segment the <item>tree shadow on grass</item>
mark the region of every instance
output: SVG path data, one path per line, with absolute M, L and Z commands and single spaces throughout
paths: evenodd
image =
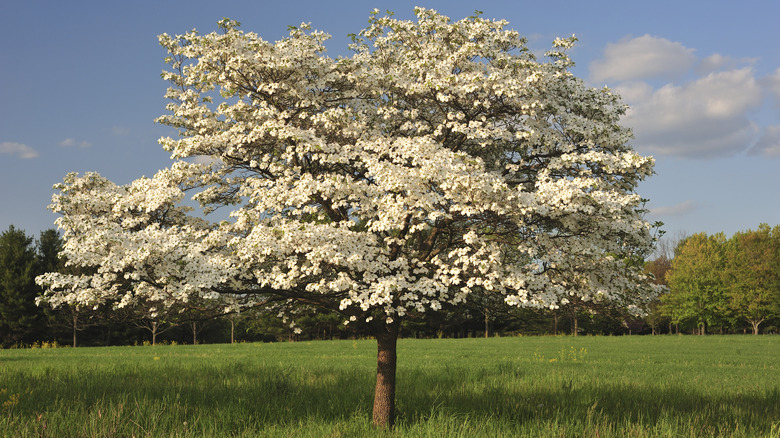
M 573 379 L 542 388 L 530 379 L 515 371 L 498 370 L 494 373 L 486 373 L 482 382 L 471 382 L 467 385 L 458 377 L 423 372 L 414 378 L 420 382 L 427 382 L 427 388 L 400 392 L 400 419 L 409 424 L 450 416 L 465 416 L 471 421 L 490 420 L 521 425 L 525 423 L 541 423 L 557 420 L 570 424 L 579 423 L 652 426 L 660 422 L 672 422 L 695 425 L 711 431 L 720 431 L 748 427 L 767 435 L 780 418 L 780 386 L 761 391 L 708 394 L 679 385 L 665 385 L 661 382 L 576 383 Z
M 369 422 L 375 376 L 364 367 L 348 370 L 323 366 L 306 369 L 302 367 L 262 366 L 256 364 L 237 363 L 194 369 L 185 365 L 161 364 L 122 370 L 96 370 L 86 373 L 32 377 L 23 375 L 10 376 L 20 388 L 32 388 L 14 408 L 14 415 L 35 419 L 52 410 L 67 410 L 74 415 L 106 415 L 106 410 L 118 406 L 136 425 L 143 421 L 150 428 L 147 417 L 164 408 L 169 418 L 156 420 L 161 423 L 211 422 L 226 430 L 255 430 L 304 422 L 337 422 L 347 418 L 363 417 Z M 780 417 L 780 390 L 775 387 L 762 392 L 707 395 L 685 387 L 662 386 L 653 382 L 618 382 L 609 384 L 567 383 L 541 388 L 531 378 L 509 368 L 498 368 L 494 370 L 472 370 L 468 372 L 444 372 L 440 369 L 399 371 L 398 422 L 401 426 L 414 426 L 435 418 L 465 416 L 472 421 L 497 421 L 519 426 L 558 419 L 569 421 L 595 421 L 619 425 L 634 424 L 650 425 L 671 418 L 691 419 L 715 430 L 727 430 L 735 425 L 748 426 L 767 433 Z M 471 381 L 464 385 L 464 375 Z

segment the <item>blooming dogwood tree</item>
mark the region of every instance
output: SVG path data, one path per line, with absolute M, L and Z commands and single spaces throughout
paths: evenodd
M 68 175 L 55 196 L 52 210 L 62 214 L 57 223 L 65 232 L 65 254 L 70 264 L 85 267 L 84 275 L 47 274 L 38 280 L 48 288 L 44 302 L 94 304 L 111 301 L 119 308 L 141 298 L 165 306 L 192 300 L 215 300 L 230 310 L 263 305 L 293 323 L 296 309 L 316 307 L 340 311 L 346 324 L 361 324 L 378 339 L 378 363 L 373 422 L 381 427 L 393 425 L 395 390 L 396 342 L 401 321 L 469 302 L 471 296 L 494 295 L 510 306 L 555 308 L 571 300 L 612 300 L 638 312 L 656 293 L 636 260 L 652 250 L 651 225 L 643 220 L 636 185 L 653 172 L 653 159 L 637 155 L 628 144 L 631 132 L 617 124 L 626 107 L 607 89 L 589 89 L 569 71 L 573 64 L 566 53 L 575 39 L 557 39 L 543 62 L 530 53 L 523 38 L 505 23 L 474 16 L 455 22 L 431 10 L 417 8 L 415 22 L 372 13 L 368 28 L 353 36 L 352 57 L 327 58 L 323 44 L 330 36 L 303 25 L 291 29 L 288 37 L 274 43 L 240 30 L 236 21 L 220 21 L 221 32 L 159 37 L 168 52 L 169 110 L 157 122 L 177 128 L 181 136 L 159 140 L 176 163 L 154 176 L 119 187 L 96 174 Z M 228 209 L 231 219 L 215 223 L 196 216 L 181 202 L 187 193 L 207 212 Z

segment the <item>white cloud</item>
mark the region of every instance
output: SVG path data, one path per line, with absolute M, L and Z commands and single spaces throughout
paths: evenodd
M 65 147 L 72 147 L 77 146 L 80 148 L 86 148 L 91 146 L 92 144 L 89 142 L 85 141 L 81 141 L 77 142 L 75 139 L 71 138 L 66 138 L 59 143 L 60 146 Z
M 622 81 L 652 78 L 674 78 L 688 71 L 695 63 L 697 59 L 694 53 L 694 49 L 686 48 L 681 43 L 647 35 L 635 38 L 625 38 L 617 43 L 608 44 L 604 51 L 604 58 L 594 62 L 590 65 L 591 81 L 596 82 L 602 82 L 608 80 Z
M 693 202 L 689 200 L 683 202 L 672 206 L 653 208 L 650 210 L 650 214 L 657 216 L 678 216 L 692 211 L 696 209 L 696 208 Z
M 712 55 L 711 55 L 704 59 L 698 64 L 696 68 L 698 72 L 707 73 L 712 72 L 717 70 L 732 62 L 730 58 L 717 53 Z
M 12 142 L 4 142 L 0 144 L 0 154 L 7 154 L 13 156 L 17 156 L 23 159 L 29 159 L 38 157 L 39 153 L 31 147 L 24 144 Z
M 780 157 L 780 134 L 777 127 L 761 128 L 753 119 L 769 96 L 773 97 L 780 108 L 780 69 L 759 79 L 752 67 L 759 60 L 751 58 L 737 58 L 717 53 L 699 59 L 695 54 L 695 50 L 680 43 L 649 35 L 634 38 L 626 37 L 618 42 L 606 45 L 601 59 L 590 64 L 590 82 L 599 85 L 607 80 L 613 81 L 611 86 L 631 106 L 622 122 L 634 130 L 635 138 L 634 145 L 640 152 L 695 158 L 723 156 L 746 151 L 773 157 Z M 665 85 L 658 80 L 668 81 Z
M 750 66 L 741 69 L 711 74 L 680 86 L 666 85 L 656 90 L 644 85 L 625 85 L 615 90 L 627 90 L 625 100 L 632 105 L 623 121 L 635 130 L 635 147 L 653 153 L 692 157 L 706 157 L 729 154 L 748 149 L 755 140 L 759 130 L 756 124 L 749 120 L 748 113 L 761 106 L 763 99 L 762 90 Z
M 649 99 L 653 94 L 654 90 L 652 86 L 645 82 L 623 82 L 611 88 L 620 95 L 624 102 L 631 104 L 643 102 Z

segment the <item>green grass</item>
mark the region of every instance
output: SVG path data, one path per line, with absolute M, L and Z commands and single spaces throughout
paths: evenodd
M 639 437 L 650 436 L 691 437 L 713 436 L 780 437 L 780 336 L 672 336 L 636 337 L 533 337 L 447 340 L 399 340 L 397 427 L 392 434 L 371 429 L 370 420 L 375 374 L 375 341 L 327 341 L 271 344 L 40 349 L 0 351 L 0 436 L 100 437 L 161 436 L 277 436 L 282 437 L 323 436 L 343 437 L 376 436 L 438 437 L 445 436 Z

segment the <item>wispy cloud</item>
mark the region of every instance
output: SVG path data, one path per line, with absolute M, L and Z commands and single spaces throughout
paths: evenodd
M 59 143 L 60 146 L 65 147 L 74 147 L 76 146 L 80 148 L 87 148 L 93 145 L 89 142 L 85 141 L 76 141 L 75 139 L 71 138 L 66 138 Z
M 650 209 L 650 213 L 651 215 L 660 217 L 677 216 L 685 214 L 690 212 L 696 209 L 696 207 L 692 201 L 688 200 L 672 206 L 659 207 Z
M 21 143 L 9 142 L 2 142 L 0 145 L 0 154 L 5 154 L 17 157 L 23 159 L 30 159 L 35 158 L 39 156 L 39 154 L 36 150 L 29 146 Z
M 773 74 L 766 77 L 763 82 L 769 91 L 773 94 L 776 101 L 777 106 L 780 106 L 780 68 L 778 68 Z
M 756 144 L 751 150 L 751 154 L 762 155 L 769 157 L 780 157 L 780 125 L 767 126 L 762 136 Z
M 130 129 L 126 127 L 122 126 L 113 126 L 110 130 L 111 134 L 118 136 L 124 136 L 129 134 L 130 133 Z

